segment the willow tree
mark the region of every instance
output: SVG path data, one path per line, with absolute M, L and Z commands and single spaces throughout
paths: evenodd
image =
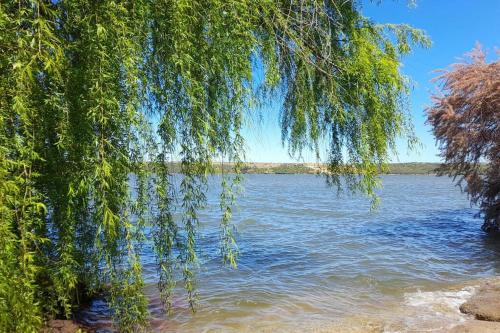
M 0 331 L 34 332 L 51 316 L 70 316 L 82 297 L 106 285 L 115 321 L 123 333 L 146 327 L 148 313 L 140 260 L 140 245 L 151 238 L 156 253 L 161 297 L 168 311 L 177 272 L 182 276 L 190 304 L 196 299 L 194 272 L 197 264 L 197 227 L 213 159 L 233 161 L 233 173 L 222 178 L 220 238 L 222 261 L 236 265 L 236 249 L 230 219 L 243 156 L 244 139 L 240 133 L 245 119 L 263 99 L 278 98 L 282 101 L 281 124 L 283 138 L 293 156 L 308 148 L 319 154 L 319 143 L 328 143 L 328 178 L 340 187 L 340 174 L 346 174 L 346 187 L 373 196 L 377 172 L 383 168 L 398 136 L 410 133 L 405 101 L 409 84 L 400 71 L 400 58 L 416 44 L 427 46 L 428 40 L 422 32 L 405 25 L 378 25 L 361 15 L 359 5 L 352 1 L 321 0 L 162 0 L 98 1 L 68 0 L 50 1 L 4 0 L 0 7 Z M 175 191 L 168 161 L 179 156 L 183 178 Z M 183 216 L 178 220 L 172 216 L 176 201 Z M 264 71 L 264 79 L 254 74 L 257 67 Z

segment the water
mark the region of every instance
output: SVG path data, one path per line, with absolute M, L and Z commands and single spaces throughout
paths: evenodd
M 201 233 L 204 250 L 200 255 L 203 265 L 198 275 L 199 305 L 197 313 L 191 314 L 181 288 L 174 298 L 175 313 L 165 319 L 155 288 L 154 257 L 147 254 L 144 259 L 154 330 L 160 332 L 321 332 L 357 330 L 395 332 L 426 328 L 433 329 L 467 320 L 456 307 L 474 291 L 472 280 L 500 274 L 500 242 L 480 232 L 481 220 L 475 216 L 477 211 L 448 177 L 384 175 L 380 206 L 376 212 L 370 212 L 368 199 L 360 196 L 339 196 L 326 186 L 323 178 L 312 175 L 246 175 L 243 195 L 238 199 L 239 207 L 233 219 L 238 231 L 239 258 L 237 271 L 222 267 L 217 253 L 218 195 L 215 190 L 209 193 L 209 205 L 202 215 Z M 109 326 L 105 304 L 97 300 L 83 315 L 83 321 L 104 327 Z

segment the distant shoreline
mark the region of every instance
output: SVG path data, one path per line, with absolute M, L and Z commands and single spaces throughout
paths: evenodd
M 257 163 L 243 163 L 240 171 L 244 174 L 320 174 L 326 169 L 326 164 L 320 163 L 265 163 L 261 162 Z M 383 172 L 384 175 L 436 175 L 440 163 L 422 163 L 415 162 L 411 163 L 394 163 L 388 164 L 388 168 L 387 172 Z M 233 168 L 234 164 L 230 163 L 213 163 L 214 173 L 221 173 L 222 171 L 229 173 L 233 172 Z M 169 165 L 172 173 L 176 173 L 180 172 L 180 162 L 171 162 Z
M 261 173 L 268 174 L 319 174 L 326 169 L 326 164 L 316 163 L 246 163 L 242 169 L 243 173 L 253 174 L 254 173 L 261 174 Z M 381 174 L 394 175 L 436 175 L 436 169 L 441 165 L 438 163 L 392 163 L 388 165 L 388 171 Z

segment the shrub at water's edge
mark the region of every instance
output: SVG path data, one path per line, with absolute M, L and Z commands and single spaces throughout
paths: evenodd
M 440 146 L 441 155 L 444 159 L 444 164 L 439 168 L 440 173 L 453 176 L 469 196 L 473 203 L 478 203 L 484 216 L 484 222 L 482 229 L 486 231 L 500 231 L 500 59 L 490 63 L 486 63 L 486 57 L 479 45 L 468 55 L 469 62 L 455 64 L 436 79 L 441 85 L 441 91 L 433 96 L 434 104 L 427 110 L 428 122 L 432 125 L 434 134 Z

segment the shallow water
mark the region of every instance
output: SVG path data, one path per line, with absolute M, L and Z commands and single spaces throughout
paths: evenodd
M 202 215 L 201 233 L 204 252 L 199 254 L 203 265 L 198 275 L 199 305 L 196 315 L 190 312 L 181 288 L 174 298 L 175 312 L 165 320 L 158 300 L 155 279 L 154 256 L 145 254 L 144 259 L 154 329 L 159 332 L 317 332 L 345 331 L 358 325 L 361 331 L 378 330 L 393 331 L 432 330 L 465 320 L 456 308 L 473 290 L 473 286 L 449 290 L 451 286 L 500 273 L 500 241 L 480 232 L 481 220 L 476 217 L 477 209 L 471 207 L 465 195 L 447 177 L 387 175 L 383 177 L 382 201 L 377 211 L 370 212 L 368 199 L 360 196 L 339 196 L 326 186 L 323 178 L 312 175 L 246 175 L 244 190 L 238 201 L 239 208 L 233 219 L 238 231 L 238 244 L 240 251 L 237 271 L 221 267 L 217 249 L 218 221 L 218 192 L 209 192 L 209 205 Z M 83 322 L 105 327 L 109 325 L 105 304 L 100 300 L 83 313 Z

